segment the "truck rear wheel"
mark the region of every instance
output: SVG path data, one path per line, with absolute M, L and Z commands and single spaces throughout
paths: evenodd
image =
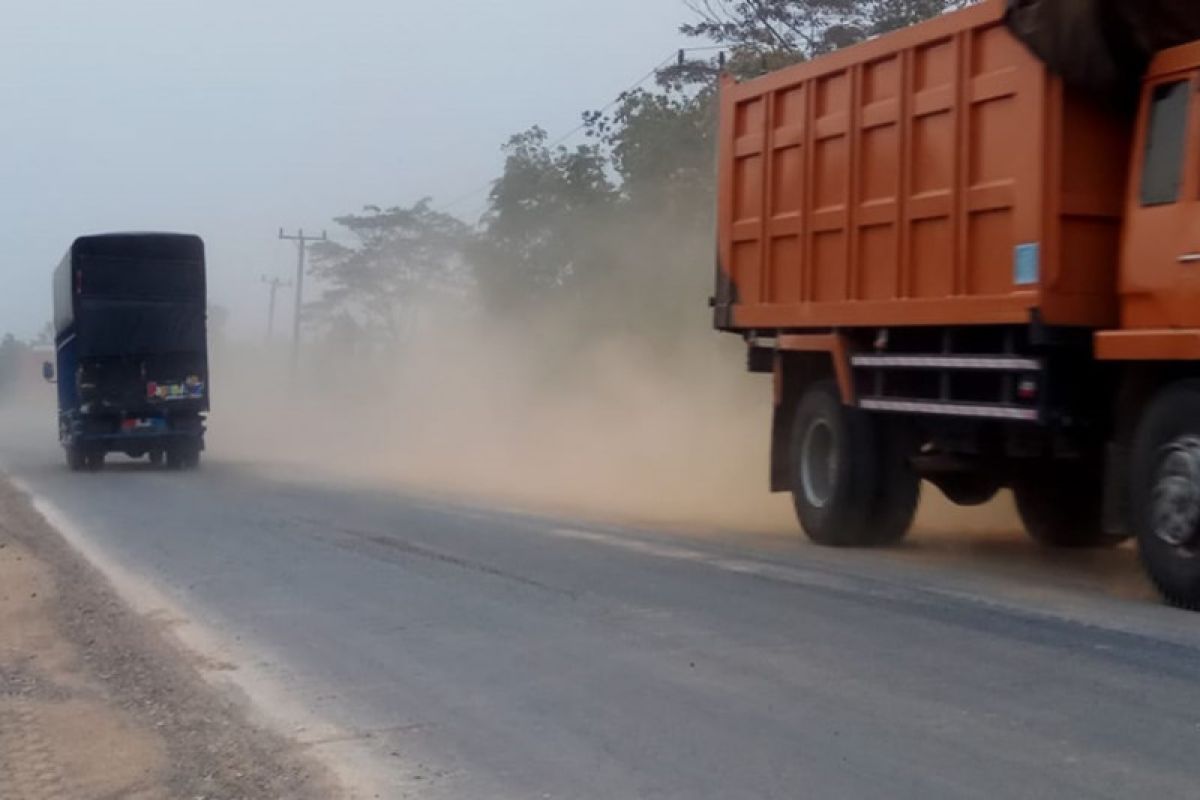
M 1138 541 L 1141 558 L 1150 577 L 1167 601 L 1181 608 L 1200 610 L 1200 381 L 1189 381 L 1167 388 L 1148 407 L 1135 435 L 1132 449 L 1131 522 Z
M 177 444 L 168 448 L 165 455 L 167 468 L 174 470 L 195 469 L 199 467 L 200 459 L 200 446 L 191 444 Z
M 904 538 L 915 514 L 920 481 L 900 448 L 898 440 L 864 412 L 843 405 L 834 382 L 824 381 L 810 385 L 798 404 L 792 431 L 792 475 L 793 497 L 799 520 L 808 537 L 817 544 L 838 547 L 865 547 L 892 544 Z
M 1058 473 L 1036 470 L 1019 478 L 1013 486 L 1017 509 L 1026 530 L 1035 541 L 1048 547 L 1081 549 L 1117 546 L 1128 537 L 1106 534 L 1103 528 L 1103 477 L 1101 468 L 1088 465 L 1072 467 L 1065 467 Z
M 65 452 L 67 464 L 70 470 L 75 471 L 80 471 L 84 469 L 85 465 L 85 460 L 84 453 L 80 447 L 72 445 L 65 447 Z
M 89 471 L 94 472 L 98 472 L 102 470 L 104 466 L 106 457 L 106 452 L 101 448 L 86 448 L 83 452 L 83 457 L 84 467 Z

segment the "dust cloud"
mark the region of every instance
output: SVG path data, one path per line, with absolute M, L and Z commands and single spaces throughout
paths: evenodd
M 514 324 L 490 317 L 469 300 L 421 310 L 422 325 L 388 355 L 368 355 L 317 345 L 309 352 L 295 381 L 288 375 L 281 350 L 241 347 L 214 352 L 213 403 L 209 453 L 248 460 L 308 465 L 335 472 L 342 478 L 393 484 L 513 505 L 625 520 L 795 532 L 789 501 L 766 490 L 771 392 L 769 378 L 745 374 L 743 347 L 736 338 L 720 336 L 701 326 L 666 351 L 621 333 L 591 337 L 573 336 L 569 319 L 548 317 Z
M 764 534 L 784 548 L 803 542 L 788 496 L 769 493 L 767 470 L 772 393 L 770 377 L 747 374 L 742 343 L 735 337 L 713 333 L 702 302 L 682 333 L 664 345 L 632 330 L 575 336 L 571 314 L 547 314 L 518 322 L 489 314 L 471 297 L 420 303 L 417 319 L 400 347 L 375 352 L 318 341 L 308 342 L 297 374 L 290 374 L 287 343 L 272 345 L 215 338 L 212 343 L 212 402 L 206 460 L 216 471 L 229 462 L 273 476 L 277 469 L 318 483 L 431 494 L 436 497 L 607 521 L 664 525 L 693 536 L 729 532 Z M 954 568 L 980 568 L 1021 585 L 1068 585 L 1138 600 L 1153 596 L 1129 549 L 1061 552 L 1036 547 L 1023 535 L 1010 493 L 981 508 L 954 507 L 936 488 L 925 484 L 915 528 L 906 545 L 886 555 L 889 559 Z M 34 376 L 19 401 L 0 405 L 0 440 L 53 446 L 53 391 Z
M 692 307 L 666 346 L 635 330 L 577 335 L 572 315 L 561 310 L 518 321 L 498 317 L 469 295 L 414 304 L 414 322 L 400 347 L 376 352 L 319 341 L 307 343 L 296 375 L 289 368 L 289 345 L 212 338 L 212 396 L 207 459 L 253 467 L 301 467 L 319 478 L 606 520 L 669 525 L 692 530 L 746 530 L 799 538 L 790 497 L 768 492 L 768 459 L 772 390 L 770 377 L 746 373 L 744 344 L 736 337 L 713 332 L 702 295 L 678 301 Z M 926 549 L 950 551 L 961 547 L 964 534 L 975 541 L 1023 541 L 1010 497 L 976 510 L 956 507 L 927 484 L 913 537 Z M 20 438 L 53 442 L 53 391 L 30 369 L 22 392 L 2 404 L 5 435 L 25 431 Z
M 210 455 L 255 463 L 300 465 L 380 487 L 389 485 L 526 508 L 615 520 L 667 524 L 691 528 L 737 529 L 799 536 L 790 497 L 768 492 L 768 459 L 772 390 L 770 377 L 746 373 L 744 346 L 738 338 L 712 332 L 703 310 L 695 315 L 693 332 L 666 349 L 650 346 L 640 337 L 617 332 L 581 339 L 570 334 L 570 319 L 552 315 L 515 323 L 492 317 L 470 298 L 423 307 L 404 346 L 385 355 L 352 352 L 325 344 L 311 346 L 294 380 L 287 369 L 287 349 L 245 345 L 214 350 L 214 402 L 209 441 Z M 964 534 L 1012 541 L 1020 526 L 1009 497 L 979 509 L 958 508 L 927 484 L 915 533 L 925 547 L 949 547 Z

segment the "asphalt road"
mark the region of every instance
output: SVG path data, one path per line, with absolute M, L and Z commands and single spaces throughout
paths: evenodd
M 304 729 L 313 746 L 349 740 L 372 768 L 381 796 L 442 798 L 892 798 L 1173 797 L 1200 796 L 1200 619 L 1147 601 L 1132 551 L 1048 558 L 1018 536 L 974 549 L 921 541 L 895 553 L 819 551 L 794 539 L 734 532 L 682 533 L 627 528 L 470 507 L 384 488 L 355 488 L 309 474 L 211 460 L 196 474 L 172 474 L 121 464 L 99 475 L 67 473 L 53 444 L 9 428 L 0 440 L 0 457 L 7 469 L 111 562 L 144 580 L 229 645 L 219 670 L 269 677 L 270 691 L 255 697 L 254 681 L 241 686 L 259 705 L 295 705 L 343 733 L 323 739 Z

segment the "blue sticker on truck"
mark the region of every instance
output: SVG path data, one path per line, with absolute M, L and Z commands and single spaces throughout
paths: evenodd
M 1014 264 L 1014 283 L 1019 286 L 1037 285 L 1040 281 L 1040 246 L 1037 242 L 1018 245 L 1015 249 Z

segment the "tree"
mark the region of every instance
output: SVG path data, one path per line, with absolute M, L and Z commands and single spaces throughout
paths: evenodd
M 581 337 L 609 330 L 635 331 L 648 340 L 671 341 L 704 310 L 703 298 L 711 288 L 718 75 L 723 65 L 740 78 L 794 63 L 966 4 L 969 0 L 685 0 L 696 15 L 681 31 L 726 48 L 728 60 L 683 61 L 659 72 L 653 85 L 625 93 L 609 110 L 584 114 L 585 144 L 569 147 L 551 141 L 540 126 L 513 135 L 503 146 L 504 168 L 490 190 L 487 209 L 476 232 L 423 203 L 408 209 L 368 208 L 364 214 L 337 220 L 358 239 L 354 246 L 329 243 L 313 247 L 317 272 L 329 289 L 311 309 L 337 337 L 394 338 L 400 334 L 408 301 L 431 286 L 462 279 L 462 259 L 469 261 L 477 285 L 491 308 L 527 323 L 531 309 L 565 312 Z
M 460 293 L 472 280 L 463 255 L 471 236 L 470 229 L 456 217 L 434 210 L 428 197 L 409 207 L 366 207 L 361 214 L 343 216 L 334 221 L 349 233 L 353 243 L 323 242 L 312 245 L 312 273 L 325 285 L 321 298 L 306 308 L 307 316 L 343 338 L 353 332 L 379 344 L 394 343 L 403 336 L 417 301 L 431 296 Z
M 585 116 L 588 135 L 605 147 L 613 171 L 620 180 L 619 192 L 623 199 L 634 204 L 639 215 L 651 208 L 675 221 L 706 207 L 712 190 L 715 140 L 715 90 L 711 85 L 698 89 L 665 82 L 657 91 L 639 89 L 623 95 L 610 116 L 593 113 Z
M 970 4 L 974 0 L 685 0 L 698 20 L 681 27 L 683 33 L 730 47 L 734 65 L 744 71 L 764 71 L 787 63 L 805 60 Z
M 511 137 L 503 149 L 506 158 L 503 173 L 493 186 L 483 221 L 483 232 L 473 251 L 478 278 L 487 300 L 507 309 L 537 300 L 548 292 L 570 288 L 602 267 L 595 255 L 600 245 L 593 232 L 608 219 L 617 194 L 608 177 L 608 162 L 597 145 L 584 145 L 571 149 L 550 146 L 545 130 L 535 127 Z
M 695 322 L 711 283 L 712 220 L 715 203 L 715 144 L 717 129 L 717 76 L 724 65 L 741 78 L 794 63 L 967 4 L 962 0 L 688 0 L 698 20 L 682 27 L 683 32 L 727 47 L 729 60 L 683 61 L 659 72 L 654 86 L 624 93 L 611 112 L 584 115 L 591 146 L 574 151 L 547 149 L 544 133 L 536 129 L 510 140 L 505 175 L 496 185 L 489 234 L 518 245 L 501 278 L 521 276 L 548 287 L 579 286 L 590 302 L 576 303 L 572 319 L 579 325 L 637 332 L 648 343 L 678 341 L 674 334 Z M 582 160 L 594 182 L 585 185 L 584 202 L 564 190 L 563 163 L 570 155 Z M 583 257 L 591 262 L 585 271 L 577 267 Z M 599 214 L 591 203 L 604 206 Z

